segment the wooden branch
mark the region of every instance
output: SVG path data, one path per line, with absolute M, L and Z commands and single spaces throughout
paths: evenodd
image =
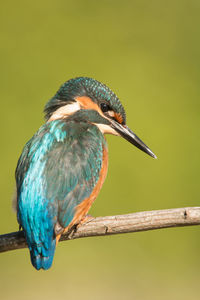
M 187 207 L 185 208 L 170 209 L 151 211 L 141 212 L 123 215 L 112 216 L 102 217 L 93 218 L 88 222 L 78 227 L 76 231 L 70 233 L 62 235 L 60 241 L 68 240 L 86 237 L 101 236 L 116 234 L 151 230 L 164 228 L 196 225 L 200 225 L 200 207 Z M 0 252 L 3 252 L 27 247 L 27 245 L 24 236 L 23 231 L 19 231 L 3 235 L 0 235 Z

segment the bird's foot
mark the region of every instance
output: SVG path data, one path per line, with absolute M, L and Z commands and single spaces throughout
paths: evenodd
M 77 224 L 77 227 L 79 227 L 83 225 L 84 224 L 86 224 L 90 222 L 95 219 L 95 218 L 90 215 L 87 215 L 83 217 L 79 224 Z
M 64 232 L 68 233 L 68 239 L 73 239 L 73 237 L 79 227 L 80 227 L 84 224 L 86 224 L 93 220 L 95 218 L 90 215 L 86 215 L 86 216 L 82 218 L 80 222 L 78 224 L 74 224 L 71 228 L 66 230 L 66 228 Z
M 71 239 L 73 239 L 73 237 L 77 230 L 77 225 L 73 225 L 67 232 L 68 232 L 67 238 L 70 240 Z

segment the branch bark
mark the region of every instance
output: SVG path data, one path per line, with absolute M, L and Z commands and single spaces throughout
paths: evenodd
M 80 238 L 98 236 L 103 236 L 115 234 L 143 231 L 159 229 L 163 228 L 176 227 L 196 225 L 200 225 L 200 207 L 186 207 L 184 208 L 170 209 L 160 210 L 141 212 L 123 215 L 110 216 L 93 218 L 88 222 L 78 227 L 76 231 L 66 234 L 62 235 L 60 241 L 69 240 Z M 3 235 L 0 235 L 0 252 L 2 252 L 19 249 L 27 247 L 23 231 L 19 231 Z

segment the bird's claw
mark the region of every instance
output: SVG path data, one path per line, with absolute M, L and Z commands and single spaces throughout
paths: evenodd
M 87 216 L 83 217 L 81 221 L 77 224 L 75 224 L 67 231 L 65 232 L 68 232 L 68 236 L 67 236 L 69 240 L 72 239 L 73 239 L 73 237 L 79 227 L 80 227 L 84 224 L 86 224 L 93 220 L 95 218 L 90 215 L 85 215 Z
M 77 224 L 77 228 L 83 225 L 84 224 L 86 224 L 92 221 L 93 219 L 94 221 L 94 217 L 93 217 L 90 215 L 85 215 L 87 216 L 83 217 L 79 224 Z

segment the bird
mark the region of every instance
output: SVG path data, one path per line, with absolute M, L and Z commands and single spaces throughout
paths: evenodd
M 126 113 L 119 99 L 114 92 L 104 84 L 92 78 L 86 77 L 76 77 L 65 82 L 47 103 L 44 108 L 45 122 L 26 144 L 23 149 L 15 170 L 16 186 L 16 207 L 19 226 L 23 231 L 30 251 L 31 263 L 36 270 L 48 270 L 52 265 L 56 247 L 61 235 L 86 220 L 89 209 L 96 198 L 105 180 L 108 167 L 108 149 L 105 134 L 110 134 L 122 137 L 135 146 L 155 159 L 155 154 L 132 132 L 126 124 Z

